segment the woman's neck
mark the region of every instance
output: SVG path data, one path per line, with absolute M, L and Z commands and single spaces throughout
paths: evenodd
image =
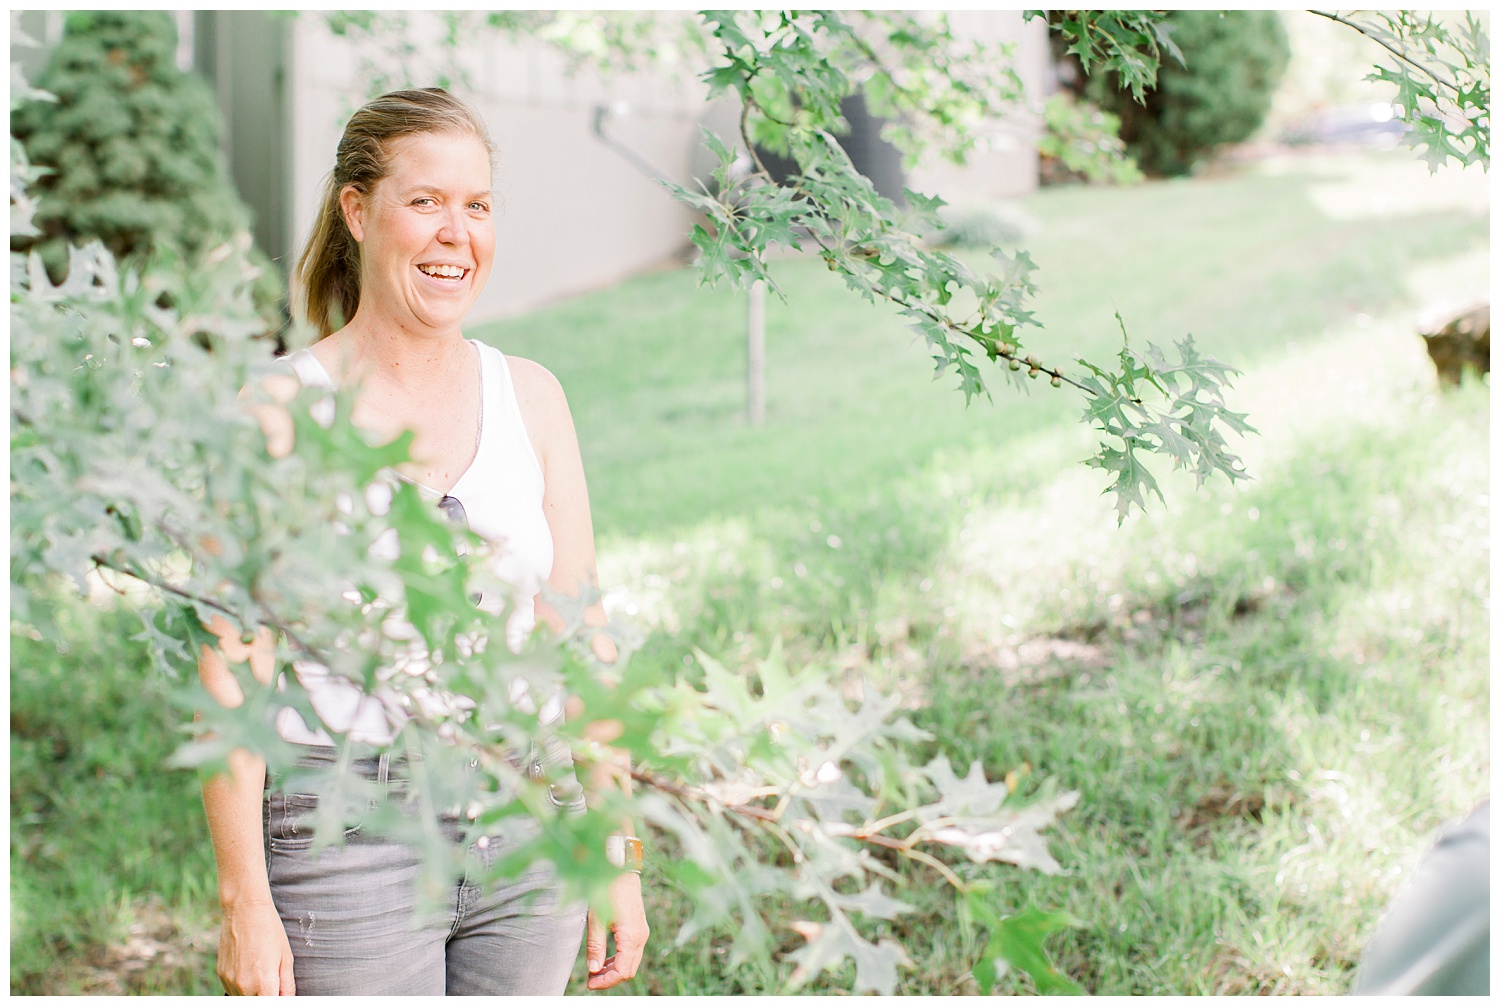
M 449 380 L 467 365 L 469 350 L 459 328 L 442 333 L 426 332 L 419 334 L 404 330 L 402 326 L 374 324 L 357 313 L 350 323 L 329 338 L 336 350 L 337 366 L 334 376 L 339 385 L 366 380 L 372 376 L 403 388 L 422 388 Z

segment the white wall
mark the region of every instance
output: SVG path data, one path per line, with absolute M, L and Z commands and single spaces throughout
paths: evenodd
M 1016 67 L 1025 88 L 1025 108 L 991 128 L 988 149 L 970 155 L 964 168 L 937 159 L 911 172 L 908 186 L 919 193 L 939 195 L 956 206 L 1023 196 L 1036 190 L 1038 183 L 1037 141 L 1041 131 L 1041 111 L 1046 95 L 1049 55 L 1046 23 L 1040 18 L 1027 22 L 1020 11 L 992 11 L 968 10 L 947 12 L 955 36 L 1015 43 Z

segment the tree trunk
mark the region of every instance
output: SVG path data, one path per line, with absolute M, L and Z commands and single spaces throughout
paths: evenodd
M 747 406 L 748 420 L 751 425 L 761 425 L 765 416 L 765 394 L 764 371 L 765 347 L 764 336 L 765 284 L 757 280 L 747 291 Z

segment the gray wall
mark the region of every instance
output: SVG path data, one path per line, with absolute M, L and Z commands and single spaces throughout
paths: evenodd
M 264 11 L 196 11 L 191 19 L 193 66 L 214 86 L 225 125 L 222 142 L 230 173 L 241 196 L 253 213 L 252 229 L 258 247 L 289 269 L 294 242 L 287 166 L 289 159 L 288 71 L 287 54 L 291 20 Z
M 1026 23 L 1020 11 L 969 11 L 948 11 L 954 34 L 981 39 L 1014 43 L 1017 68 L 1026 90 L 1026 108 L 988 128 L 987 147 L 969 156 L 963 168 L 944 162 L 928 162 L 910 173 L 909 187 L 926 194 L 938 194 L 956 207 L 1023 196 L 1037 189 L 1039 162 L 1037 144 L 1042 124 L 1041 110 L 1048 90 L 1050 61 L 1046 24 L 1039 18 Z

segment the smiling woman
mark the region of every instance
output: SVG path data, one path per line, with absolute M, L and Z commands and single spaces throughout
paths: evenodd
M 488 278 L 495 250 L 491 195 L 492 149 L 482 121 L 471 109 L 439 88 L 388 93 L 356 112 L 345 129 L 321 211 L 295 277 L 302 313 L 318 330 L 319 341 L 287 358 L 293 372 L 267 390 L 284 402 L 303 384 L 353 389 L 352 422 L 384 441 L 411 430 L 410 458 L 397 473 L 496 546 L 496 574 L 514 589 L 505 635 L 514 649 L 539 618 L 560 629 L 562 618 L 540 601 L 542 589 L 575 595 L 597 581 L 589 504 L 573 422 L 560 386 L 546 369 L 463 337 L 462 322 Z M 418 914 L 419 851 L 396 841 L 351 830 L 343 844 L 314 850 L 312 828 L 318 795 L 284 791 L 259 759 L 237 750 L 229 772 L 205 783 L 204 796 L 218 867 L 222 922 L 218 972 L 228 992 L 251 994 L 561 994 L 585 930 L 584 906 L 564 903 L 550 863 L 539 863 L 499 886 L 479 883 L 497 860 L 527 837 L 528 818 L 481 834 L 454 813 L 440 822 L 462 864 L 442 911 Z M 289 707 L 276 717 L 281 737 L 303 747 L 303 768 L 332 763 L 332 734 L 369 748 L 359 768 L 400 802 L 406 765 L 389 752 L 407 716 L 393 689 L 367 691 L 309 660 L 291 665 L 319 716 L 311 723 Z M 647 936 L 638 872 L 626 871 L 610 889 L 616 954 L 606 959 L 606 932 L 601 919 L 587 915 L 589 988 L 607 988 L 635 975 Z M 224 662 L 246 660 L 263 684 L 274 676 L 275 640 L 263 628 L 245 645 L 241 629 L 218 617 L 211 627 L 221 644 L 202 650 L 198 669 L 206 689 L 226 707 L 242 703 L 244 695 Z M 287 411 L 273 405 L 258 411 L 273 455 L 292 449 L 292 425 Z M 541 705 L 543 719 L 562 716 L 561 695 Z M 545 772 L 535 751 L 520 754 L 523 769 Z M 584 795 L 577 796 L 558 805 L 582 814 Z M 594 605 L 585 620 L 602 625 L 604 612 Z

